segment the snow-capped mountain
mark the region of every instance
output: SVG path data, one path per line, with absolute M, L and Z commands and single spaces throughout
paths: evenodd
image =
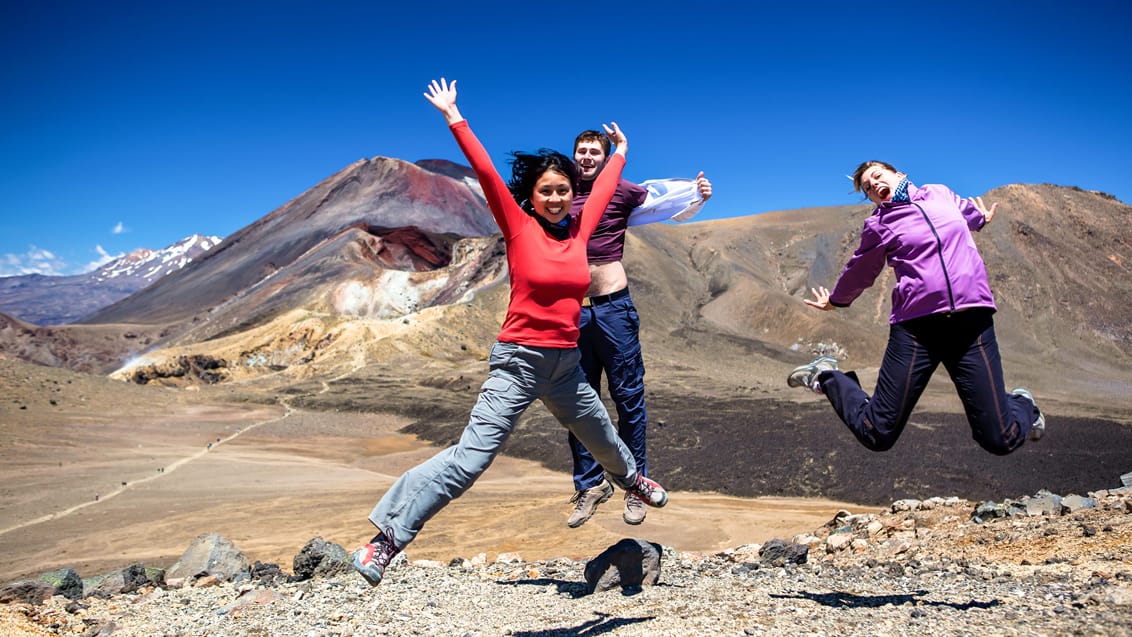
M 213 236 L 193 235 L 160 250 L 153 250 L 142 248 L 131 252 L 87 274 L 93 281 L 102 282 L 114 279 L 142 279 L 151 283 L 186 266 L 201 255 L 220 243 L 223 239 Z
M 160 250 L 138 249 L 85 274 L 69 276 L 24 275 L 0 278 L 0 312 L 27 322 L 39 325 L 57 325 L 71 323 L 131 295 L 199 259 L 223 240 L 219 237 L 194 234 Z

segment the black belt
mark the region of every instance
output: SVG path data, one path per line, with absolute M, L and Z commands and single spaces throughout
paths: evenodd
M 627 287 L 609 294 L 584 297 L 582 300 L 582 306 L 587 307 L 604 304 L 621 298 L 629 295 L 629 290 Z

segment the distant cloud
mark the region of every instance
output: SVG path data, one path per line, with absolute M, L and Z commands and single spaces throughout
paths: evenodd
M 123 256 L 123 252 L 117 255 L 111 255 L 100 245 L 96 245 L 95 250 L 99 255 L 98 259 L 87 264 L 81 271 L 82 273 L 89 272 L 98 268 L 107 263 Z
M 122 234 L 129 230 L 124 226 L 123 222 L 119 221 L 113 228 L 111 232 L 115 235 Z
M 40 274 L 54 276 L 66 274 L 67 266 L 64 260 L 58 257 L 50 251 L 31 245 L 26 253 L 22 254 L 5 253 L 0 260 L 0 276 L 11 276 L 33 274 Z

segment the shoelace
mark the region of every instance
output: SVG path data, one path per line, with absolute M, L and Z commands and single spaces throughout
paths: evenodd
M 388 567 L 397 552 L 394 548 L 388 545 L 383 545 L 379 547 L 373 547 L 373 551 L 370 558 L 371 563 L 384 569 Z
M 654 487 L 649 482 L 645 480 L 643 476 L 639 476 L 633 489 L 636 495 L 642 499 L 647 499 L 651 501 L 653 495 L 655 491 Z
M 586 505 L 586 497 L 589 493 L 590 490 L 576 491 L 569 502 L 576 503 L 575 510 L 583 509 Z
M 368 562 L 379 566 L 383 569 L 388 566 L 399 551 L 393 543 L 387 537 L 385 541 L 380 541 L 376 544 L 370 543 L 366 543 L 371 549 Z

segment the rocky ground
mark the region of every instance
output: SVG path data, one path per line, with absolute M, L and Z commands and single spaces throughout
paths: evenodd
M 412 561 L 411 550 L 375 590 L 352 572 L 277 585 L 246 579 L 220 583 L 208 577 L 178 588 L 149 586 L 105 599 L 56 596 L 39 605 L 15 602 L 0 606 L 0 633 L 20 635 L 314 636 L 411 635 L 527 636 L 638 635 L 1132 635 L 1132 487 L 1090 493 L 1097 503 L 1070 497 L 1021 498 L 991 506 L 953 498 L 897 502 L 881 514 L 839 515 L 827 525 L 791 540 L 809 551 L 800 565 L 748 545 L 713 554 L 678 553 L 665 548 L 657 585 L 588 594 L 583 562 L 561 558 L 528 563 L 514 554 L 489 563 L 471 556 L 453 556 L 453 562 Z M 971 519 L 977 510 L 986 520 Z

